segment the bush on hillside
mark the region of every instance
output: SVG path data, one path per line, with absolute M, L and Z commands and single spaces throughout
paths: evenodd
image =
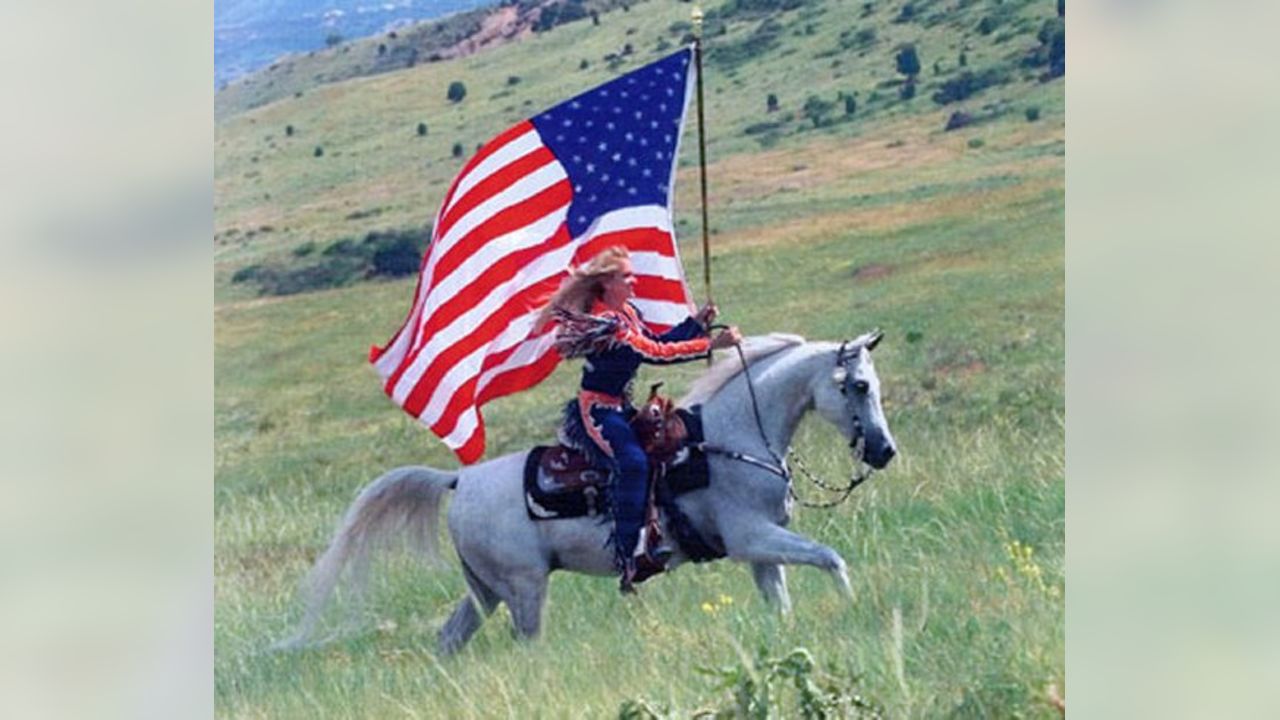
M 1037 106 L 1033 106 L 1026 108 L 1025 113 L 1026 120 L 1029 122 L 1034 122 L 1040 120 L 1040 108 Z
M 951 131 L 971 125 L 974 121 L 973 117 L 968 113 L 964 111 L 955 111 L 950 115 L 943 131 Z
M 424 122 L 419 122 L 416 129 L 416 132 L 419 137 L 427 136 L 428 132 L 428 125 Z
M 829 123 L 828 115 L 832 110 L 835 104 L 830 101 L 825 100 L 815 95 L 811 95 L 807 98 L 802 110 L 803 114 L 811 120 L 815 128 L 820 127 Z
M 455 158 L 459 158 L 463 156 L 464 151 L 463 147 L 461 143 L 455 143 L 452 148 L 452 156 Z
M 545 32 L 557 26 L 588 17 L 589 13 L 580 0 L 563 0 L 565 1 L 543 6 L 538 18 L 532 26 L 533 32 Z
M 316 146 L 313 151 L 313 157 L 321 157 L 325 154 L 322 146 Z
M 916 83 L 914 77 L 909 77 L 906 82 L 899 86 L 898 94 L 900 99 L 904 101 L 912 100 L 916 94 Z
M 350 238 L 342 238 L 331 243 L 320 252 L 318 258 L 304 265 L 294 266 L 279 264 L 255 264 L 239 269 L 232 277 L 232 283 L 254 282 L 262 295 L 288 295 L 343 286 L 362 279 L 380 277 L 398 277 L 416 273 L 431 229 L 372 231 L 361 241 Z M 293 255 L 299 258 L 312 257 L 316 243 L 309 241 L 294 249 Z
M 919 74 L 921 66 L 917 51 L 914 45 L 908 44 L 900 47 L 895 57 L 897 71 L 909 78 L 913 78 Z
M 285 131 L 286 137 L 293 137 L 295 130 L 294 126 L 290 124 L 291 125 L 286 125 Z
M 843 99 L 844 103 L 844 109 L 846 117 L 855 115 L 857 105 L 855 97 L 851 94 L 846 94 Z
M 989 68 L 977 74 L 968 70 L 944 82 L 934 94 L 932 99 L 936 103 L 941 105 L 964 100 L 989 87 L 1009 82 L 1009 75 L 1007 71 L 1001 68 Z
M 779 101 L 775 93 L 769 93 L 766 100 L 766 112 L 776 112 L 779 108 Z
M 467 93 L 466 87 L 464 83 L 460 81 L 452 81 L 449 86 L 447 92 L 447 99 L 452 102 L 457 103 L 462 101 L 465 97 Z

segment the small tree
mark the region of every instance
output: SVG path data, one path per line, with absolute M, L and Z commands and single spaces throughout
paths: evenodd
M 854 116 L 856 109 L 856 98 L 851 94 L 844 95 L 844 111 L 846 116 Z
M 293 125 L 289 124 L 290 125 L 286 125 L 285 131 L 286 137 L 293 137 L 295 130 Z
M 452 153 L 453 157 L 458 158 L 462 157 L 464 150 L 462 145 L 460 142 L 456 142 L 452 148 Z
M 385 55 L 387 51 L 387 47 L 385 43 L 381 43 L 378 45 L 377 54 L 381 56 Z
M 912 79 L 919 74 L 921 67 L 919 58 L 916 49 L 912 44 L 901 46 L 896 56 L 896 65 L 898 72 Z
M 833 103 L 823 99 L 815 95 L 811 95 L 807 98 L 803 108 L 803 114 L 812 121 L 815 128 L 827 124 L 827 116 L 833 107 Z
M 963 50 L 958 57 L 958 66 L 963 67 L 967 67 L 967 55 Z
M 1037 106 L 1031 106 L 1026 108 L 1025 113 L 1026 120 L 1029 122 L 1034 122 L 1039 120 L 1040 116 L 1040 108 Z
M 321 157 L 325 154 L 322 146 L 315 146 L 313 153 L 313 157 Z
M 452 102 L 457 103 L 462 101 L 465 97 L 467 92 L 464 83 L 460 81 L 452 81 L 449 86 L 447 92 L 447 99 Z
M 583 59 L 580 61 L 579 68 L 581 70 L 585 70 L 589 68 L 589 62 L 587 59 Z
M 420 122 L 417 126 L 417 135 L 420 137 L 426 136 L 428 133 L 428 125 L 424 122 Z
M 767 112 L 776 112 L 779 108 L 779 104 L 777 96 L 773 93 L 769 93 L 767 97 Z
M 326 47 L 331 48 L 335 47 L 341 44 L 344 40 L 343 36 L 336 32 L 328 34 L 325 39 Z

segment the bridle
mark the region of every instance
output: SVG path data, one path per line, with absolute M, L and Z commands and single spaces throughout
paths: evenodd
M 863 462 L 865 450 L 865 435 L 861 418 L 855 410 L 852 415 L 853 432 L 849 445 L 854 457 L 855 466 L 847 482 L 842 486 L 830 484 L 811 471 L 794 448 L 788 448 L 786 458 L 781 457 L 771 447 L 764 429 L 754 385 L 744 352 L 740 344 L 735 347 L 743 367 L 755 421 L 762 442 L 773 462 L 740 452 L 702 443 L 700 449 L 761 468 L 781 478 L 786 482 L 789 495 L 803 506 L 814 508 L 830 508 L 842 503 L 849 498 L 854 489 L 870 478 L 874 470 Z M 847 364 L 860 353 L 861 346 L 849 347 L 849 341 L 843 341 L 837 353 L 835 371 L 843 375 L 839 381 L 841 395 L 848 397 L 857 390 L 855 381 Z M 796 467 L 807 479 L 822 490 L 839 494 L 833 500 L 818 502 L 806 501 L 796 493 L 792 475 L 787 459 L 793 460 Z

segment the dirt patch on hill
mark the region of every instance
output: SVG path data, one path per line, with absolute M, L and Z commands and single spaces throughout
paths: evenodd
M 478 31 L 455 45 L 442 52 L 441 56 L 447 58 L 465 57 L 481 51 L 525 38 L 533 34 L 533 26 L 542 10 L 538 8 L 522 13 L 516 6 L 506 6 L 497 8 L 482 20 Z

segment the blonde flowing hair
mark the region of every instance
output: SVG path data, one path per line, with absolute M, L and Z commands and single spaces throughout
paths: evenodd
M 630 257 L 626 248 L 622 246 L 611 246 L 600 252 L 589 261 L 571 271 L 570 276 L 552 296 L 543 308 L 539 317 L 538 326 L 542 325 L 549 320 L 557 309 L 574 313 L 586 314 L 590 312 L 594 304 L 603 298 L 605 280 L 610 276 L 622 272 L 622 262 Z

